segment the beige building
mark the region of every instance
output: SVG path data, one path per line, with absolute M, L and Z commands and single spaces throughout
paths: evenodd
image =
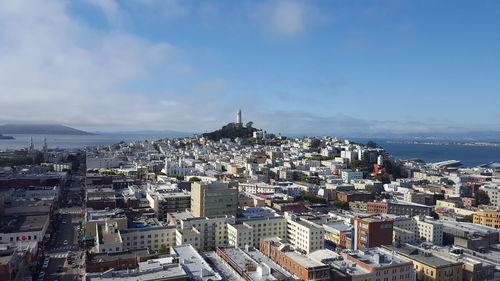
M 228 246 L 228 224 L 235 224 L 235 217 L 231 216 L 217 216 L 215 217 L 208 217 L 188 218 L 180 220 L 180 226 L 179 231 L 176 232 L 176 241 L 177 245 L 192 243 L 195 248 L 204 250 L 205 249 L 212 249 L 216 247 L 224 246 Z
M 473 223 L 491 227 L 496 228 L 500 228 L 500 211 L 488 210 L 478 210 L 473 216 Z
M 269 237 L 279 237 L 282 241 L 286 241 L 287 231 L 287 223 L 285 218 L 281 216 L 274 217 L 262 218 L 245 220 L 232 224 L 228 224 L 228 241 L 230 245 L 238 247 L 243 247 L 246 245 L 258 247 L 260 240 Z
M 191 195 L 191 212 L 194 217 L 221 216 L 226 215 L 233 216 L 237 216 L 238 200 L 238 189 L 236 184 L 224 182 L 217 181 L 213 182 L 196 182 L 192 184 Z
M 462 263 L 441 258 L 419 248 L 408 246 L 382 246 L 382 250 L 386 251 L 389 254 L 395 253 L 396 255 L 413 263 L 413 266 L 416 272 L 416 281 L 462 281 Z
M 163 245 L 168 248 L 176 245 L 176 230 L 175 226 L 151 226 L 153 227 L 138 228 L 128 229 L 119 231 L 121 238 L 123 242 L 123 250 L 129 250 L 145 248 L 149 248 L 153 250 L 158 251 L 161 247 Z
M 287 241 L 297 249 L 302 251 L 308 254 L 316 250 L 323 249 L 324 247 L 324 231 L 323 227 L 314 223 L 299 218 L 293 214 L 285 213 L 285 217 L 287 221 Z

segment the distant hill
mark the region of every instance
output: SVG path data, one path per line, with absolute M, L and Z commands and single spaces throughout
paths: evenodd
M 61 135 L 94 135 L 94 134 L 62 125 L 50 124 L 44 124 L 46 125 L 38 124 L 6 124 L 4 125 L 0 125 L 0 133 L 11 134 L 30 134 Z
M 233 140 L 239 137 L 245 139 L 253 137 L 253 132 L 258 130 L 253 128 L 250 122 L 249 126 L 244 126 L 240 124 L 234 123 L 229 123 L 218 130 L 208 133 L 204 133 L 203 136 L 211 140 L 217 141 L 223 138 L 229 138 Z

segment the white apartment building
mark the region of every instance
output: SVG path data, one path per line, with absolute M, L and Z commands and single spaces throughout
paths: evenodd
M 56 199 L 56 201 L 59 197 L 59 193 L 60 189 L 58 186 L 46 186 L 42 187 L 32 187 L 21 189 L 16 189 L 12 196 L 16 198 L 29 199 L 27 200 L 38 199 L 47 198 Z
M 279 237 L 282 241 L 286 241 L 287 237 L 287 223 L 285 218 L 281 216 L 272 217 L 255 219 L 250 219 L 232 224 L 228 224 L 228 241 L 230 245 L 238 247 L 243 247 L 246 245 L 252 246 L 258 248 L 260 239 L 271 237 Z
M 240 192 L 244 192 L 252 194 L 257 194 L 276 193 L 281 193 L 283 189 L 279 186 L 270 185 L 265 183 L 241 183 L 240 182 L 239 187 Z
M 437 221 L 433 219 L 415 217 L 418 229 L 418 234 L 420 238 L 425 238 L 426 241 L 431 242 L 436 245 L 442 245 L 443 241 L 443 225 Z
M 352 180 L 359 180 L 363 179 L 363 172 L 359 171 L 358 171 L 345 170 L 341 172 L 341 176 L 345 184 L 346 183 L 351 183 Z
M 482 190 L 487 193 L 489 198 L 490 198 L 490 205 L 493 206 L 500 207 L 500 187 L 497 185 L 487 185 L 489 186 L 484 186 L 479 189 Z
M 397 241 L 398 238 L 400 242 L 410 242 L 412 235 L 409 233 L 413 233 L 417 236 L 415 240 L 423 239 L 436 245 L 442 245 L 443 241 L 443 225 L 436 220 L 429 218 L 425 218 L 417 216 L 413 218 L 405 217 L 399 217 L 394 219 L 394 241 Z
M 288 243 L 292 244 L 295 248 L 300 250 L 308 254 L 316 250 L 323 249 L 324 247 L 324 231 L 323 227 L 314 223 L 299 218 L 293 214 L 285 213 L 285 217 L 287 221 L 287 237 Z
M 103 157 L 91 157 L 89 154 L 86 159 L 86 168 L 89 169 L 104 169 L 119 168 L 122 161 L 120 160 L 121 159 L 109 157 L 111 158 Z

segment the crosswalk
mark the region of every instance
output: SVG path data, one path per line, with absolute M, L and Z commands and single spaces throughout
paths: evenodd
M 69 245 L 67 246 L 63 246 L 54 248 L 51 250 L 58 251 L 64 251 L 73 250 L 77 250 L 80 248 L 77 246 L 73 245 Z
M 68 255 L 67 251 L 66 253 L 51 254 L 50 257 L 53 258 L 66 258 Z

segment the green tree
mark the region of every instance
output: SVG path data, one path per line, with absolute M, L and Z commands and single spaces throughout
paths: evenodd
M 488 195 L 485 191 L 481 190 L 477 190 L 475 193 L 475 200 L 477 205 L 486 205 L 490 204 L 490 199 Z
M 303 196 L 304 200 L 310 201 L 308 202 L 315 204 L 313 203 L 318 203 L 322 204 L 326 203 L 326 199 L 322 197 L 310 194 L 306 194 Z
M 431 211 L 430 216 L 437 220 L 438 218 L 439 220 L 439 215 L 434 211 Z
M 164 255 L 168 254 L 168 247 L 164 244 L 162 244 L 159 249 L 159 250 L 158 254 L 160 255 Z
M 198 177 L 194 176 L 195 177 L 190 177 L 189 180 L 191 182 L 199 182 L 202 180 Z
M 29 165 L 33 164 L 33 159 L 29 157 L 1 157 L 0 160 L 0 166 L 6 167 L 7 166 L 27 165 Z
M 383 184 L 387 184 L 391 183 L 391 176 L 388 174 L 384 174 L 382 175 L 378 175 L 374 177 L 376 179 L 382 182 Z
M 185 178 L 186 177 L 182 174 L 169 174 L 168 177 L 176 178 L 176 179 L 180 180 L 184 180 Z
M 463 221 L 466 222 L 473 223 L 473 215 L 466 215 L 465 217 L 464 215 Z
M 357 170 L 362 171 L 366 173 L 372 173 L 374 170 L 374 168 L 372 164 L 365 160 L 354 160 L 356 161 L 351 161 L 348 165 L 348 167 L 352 170 Z
M 321 140 L 316 138 L 315 138 L 311 140 L 310 144 L 311 148 L 319 148 L 320 144 L 321 144 Z
M 371 140 L 369 140 L 366 145 L 368 148 L 377 148 L 378 146 L 379 145 Z
M 349 208 L 349 204 L 346 202 L 340 200 L 336 200 L 334 201 L 333 202 L 333 206 L 338 207 L 336 208 L 347 209 Z

